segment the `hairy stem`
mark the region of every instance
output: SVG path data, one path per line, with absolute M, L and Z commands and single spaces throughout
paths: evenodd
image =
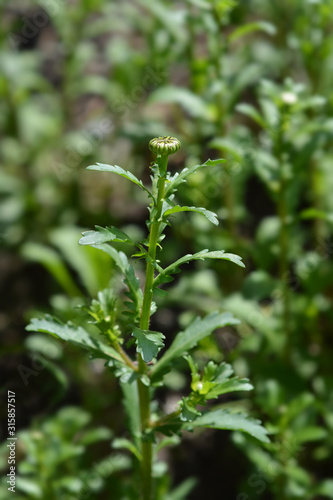
M 140 322 L 140 328 L 144 330 L 148 330 L 150 321 L 152 299 L 153 297 L 154 265 L 156 254 L 163 203 L 167 159 L 167 155 L 160 155 L 157 159 L 161 175 L 158 177 L 156 204 L 151 213 L 149 245 L 148 252 L 150 259 L 147 263 L 146 270 L 146 276 L 141 317 Z M 138 387 L 140 406 L 140 413 L 142 436 L 143 436 L 142 443 L 141 481 L 142 495 L 142 500 L 151 500 L 152 496 L 152 443 L 150 439 L 145 440 L 145 433 L 150 425 L 150 389 L 138 378 Z M 139 371 L 142 375 L 147 373 L 147 367 L 141 355 L 138 353 Z

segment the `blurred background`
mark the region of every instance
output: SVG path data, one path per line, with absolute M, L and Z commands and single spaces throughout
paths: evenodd
M 237 375 L 250 377 L 256 389 L 245 400 L 226 400 L 226 404 L 243 406 L 270 429 L 273 443 L 263 446 L 236 433 L 213 431 L 185 436 L 183 443 L 162 456 L 172 471 L 168 480 L 174 488 L 190 477 L 176 499 L 281 500 L 333 498 L 333 374 L 332 370 L 333 278 L 332 255 L 333 191 L 333 0 L 190 0 L 177 2 L 140 0 L 121 2 L 102 0 L 1 0 L 0 5 L 0 221 L 1 357 L 2 401 L 6 401 L 7 389 L 16 392 L 18 443 L 17 499 L 127 498 L 121 490 L 131 476 L 129 455 L 110 448 L 110 438 L 126 435 L 120 390 L 101 360 L 91 359 L 79 350 L 25 330 L 28 319 L 39 311 L 54 314 L 65 321 L 83 322 L 82 305 L 118 278 L 110 257 L 97 250 L 77 245 L 81 232 L 96 225 L 117 225 L 138 239 L 146 235 L 147 199 L 122 178 L 84 170 L 91 163 L 119 164 L 149 184 L 149 140 L 160 135 L 174 135 L 182 141 L 182 150 L 170 160 L 170 170 L 223 156 L 227 163 L 198 171 L 177 193 L 180 204 L 199 205 L 218 213 L 221 225 L 214 227 L 198 214 L 180 215 L 169 232 L 161 256 L 166 263 L 204 248 L 239 253 L 247 265 L 245 270 L 223 262 L 196 262 L 169 286 L 169 294 L 153 318 L 154 328 L 171 337 L 195 316 L 215 309 L 231 311 L 243 322 L 237 329 L 223 329 L 200 345 L 200 357 L 231 362 Z M 188 381 L 180 370 L 167 380 L 168 390 L 158 396 L 165 406 L 187 391 Z M 11 498 L 6 486 L 7 450 L 5 442 L 0 449 L 0 466 L 5 476 L 0 488 L 1 499 Z M 7 409 L 3 404 L 1 418 L 6 439 Z

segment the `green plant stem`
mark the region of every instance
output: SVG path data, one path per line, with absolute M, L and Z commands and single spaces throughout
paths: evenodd
M 158 178 L 157 189 L 157 194 L 155 204 L 151 211 L 150 232 L 148 252 L 150 259 L 147 263 L 146 272 L 146 276 L 140 325 L 141 330 L 148 330 L 150 321 L 151 307 L 153 297 L 154 265 L 158 241 L 163 203 L 166 170 L 168 157 L 165 154 L 157 158 L 161 176 Z M 144 384 L 142 380 L 138 379 L 138 387 L 140 406 L 140 413 L 142 436 L 143 436 L 142 443 L 141 480 L 142 496 L 142 500 L 151 500 L 152 496 L 152 443 L 149 439 L 145 440 L 144 434 L 150 426 L 150 392 L 149 387 Z M 147 367 L 141 355 L 142 354 L 138 354 L 139 371 L 142 375 L 147 373 Z
M 279 190 L 278 202 L 277 206 L 280 223 L 279 240 L 280 251 L 279 262 L 279 275 L 282 287 L 283 301 L 283 323 L 285 339 L 285 354 L 288 359 L 289 357 L 290 343 L 290 298 L 288 280 L 289 282 L 288 249 L 288 211 L 286 195 L 287 193 L 287 181 L 284 170 L 283 155 L 284 144 L 283 135 L 283 125 L 281 122 L 276 145 L 276 155 L 279 162 L 280 181 Z
M 288 237 L 287 214 L 287 206 L 285 196 L 286 184 L 282 174 L 281 176 L 279 200 L 278 205 L 278 211 L 280 222 L 280 233 L 279 237 L 280 243 L 280 256 L 279 269 L 280 279 L 282 283 L 283 298 L 284 304 L 284 326 L 285 334 L 289 337 L 289 329 L 290 311 L 288 281 L 289 276 L 288 261 L 287 254 L 288 256 Z M 287 343 L 289 342 L 287 337 Z
M 159 427 L 163 425 L 168 423 L 174 419 L 180 416 L 181 412 L 181 410 L 179 409 L 173 412 L 166 415 L 161 418 L 153 423 L 152 426 L 154 428 Z
M 114 341 L 112 344 L 112 345 L 116 351 L 120 354 L 124 361 L 126 365 L 130 367 L 132 370 L 137 371 L 138 371 L 138 368 L 129 357 L 123 349 L 119 343 L 120 342 Z

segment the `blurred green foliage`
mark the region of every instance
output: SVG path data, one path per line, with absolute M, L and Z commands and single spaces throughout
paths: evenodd
M 155 317 L 156 327 L 171 337 L 178 326 L 184 328 L 195 315 L 217 308 L 230 311 L 243 321 L 235 330 L 226 329 L 200 343 L 200 358 L 231 362 L 238 377 L 250 376 L 256 389 L 245 405 L 270 427 L 272 442 L 263 449 L 237 434 L 225 444 L 224 457 L 213 447 L 211 452 L 220 465 L 215 482 L 202 464 L 201 480 L 190 497 L 190 482 L 168 499 L 201 497 L 207 489 L 207 476 L 212 489 L 211 498 L 219 498 L 221 469 L 226 498 L 284 500 L 333 498 L 332 461 L 333 400 L 332 351 L 332 269 L 333 175 L 331 163 L 333 145 L 332 0 L 248 1 L 211 0 L 107 2 L 103 0 L 14 0 L 0 5 L 0 162 L 0 223 L 3 311 L 0 322 L 4 329 L 3 360 L 9 374 L 5 387 L 20 393 L 21 406 L 40 417 L 21 433 L 25 450 L 19 458 L 22 498 L 53 498 L 43 491 L 43 481 L 58 485 L 59 493 L 79 485 L 87 445 L 74 439 L 88 408 L 98 429 L 99 413 L 119 407 L 119 396 L 97 359 L 88 361 L 79 352 L 63 350 L 52 358 L 50 349 L 25 337 L 24 323 L 33 308 L 55 313 L 64 320 L 85 320 L 84 310 L 72 306 L 86 306 L 86 299 L 119 280 L 111 259 L 96 250 L 76 245 L 80 232 L 96 224 L 119 225 L 134 238 L 141 238 L 145 230 L 145 196 L 114 176 L 86 173 L 84 167 L 95 161 L 121 164 L 149 183 L 147 141 L 156 135 L 175 135 L 182 140 L 188 166 L 222 155 L 228 163 L 197 172 L 179 196 L 182 205 L 202 205 L 218 213 L 223 223 L 212 232 L 201 216 L 180 214 L 180 223 L 162 251 L 167 262 L 204 249 L 234 251 L 246 260 L 246 272 L 215 261 L 195 262 L 197 273 L 182 277 L 170 286 L 165 308 Z M 73 432 L 63 433 L 60 425 L 68 410 L 52 415 L 54 408 L 74 403 L 81 409 L 72 410 Z M 188 384 L 179 365 L 178 377 L 169 380 L 170 395 L 160 394 L 164 404 Z M 52 439 L 62 451 L 73 450 L 65 476 Z M 236 445 L 248 457 L 239 469 L 228 461 Z M 116 479 L 99 483 L 98 496 L 120 488 Z M 179 465 L 187 459 L 172 452 L 175 483 L 182 481 Z M 47 360 L 43 374 L 31 365 L 37 356 Z M 34 371 L 25 382 L 16 367 L 23 365 Z M 169 486 L 160 481 L 160 496 L 165 499 Z M 124 432 L 118 418 L 113 424 L 118 435 Z M 107 460 L 109 451 L 101 450 L 96 460 Z M 172 168 L 176 170 L 183 158 L 180 153 Z M 32 394 L 37 401 L 30 407 L 27 401 Z M 22 428 L 31 422 L 21 415 Z M 176 324 L 175 311 L 180 313 L 180 325 Z M 39 472 L 45 461 L 44 481 Z M 183 312 L 189 306 L 194 313 Z

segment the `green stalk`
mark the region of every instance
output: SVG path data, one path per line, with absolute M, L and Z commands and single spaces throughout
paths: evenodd
M 146 273 L 140 328 L 143 330 L 148 330 L 150 321 L 151 307 L 153 295 L 154 267 L 153 262 L 155 261 L 163 203 L 167 163 L 168 155 L 162 155 L 157 157 L 157 162 L 159 166 L 160 176 L 158 179 L 155 210 L 152 211 L 148 252 L 151 260 L 147 262 Z M 141 478 L 142 500 L 151 500 L 152 496 L 152 442 L 149 440 L 144 440 L 144 434 L 150 426 L 150 389 L 138 378 L 138 387 L 140 407 L 141 428 L 143 437 L 141 445 L 142 458 L 141 465 Z M 147 373 L 147 366 L 140 353 L 138 355 L 139 371 L 142 375 Z
M 290 343 L 290 298 L 288 282 L 289 276 L 288 253 L 288 211 L 286 195 L 287 193 L 287 180 L 285 175 L 283 157 L 284 144 L 283 129 L 283 122 L 281 122 L 279 127 L 277 140 L 275 146 L 275 153 L 279 163 L 280 180 L 277 209 L 280 222 L 279 243 L 280 248 L 279 263 L 279 275 L 282 287 L 283 305 L 283 323 L 285 339 L 285 354 L 288 359 L 289 357 Z
M 288 262 L 288 236 L 286 192 L 286 183 L 282 172 L 281 174 L 280 187 L 278 206 L 278 211 L 280 222 L 280 233 L 279 237 L 280 249 L 280 256 L 279 269 L 280 279 L 282 283 L 283 299 L 283 311 L 285 336 L 287 336 L 286 345 L 289 344 L 290 308 L 289 298 L 288 279 L 289 275 Z

